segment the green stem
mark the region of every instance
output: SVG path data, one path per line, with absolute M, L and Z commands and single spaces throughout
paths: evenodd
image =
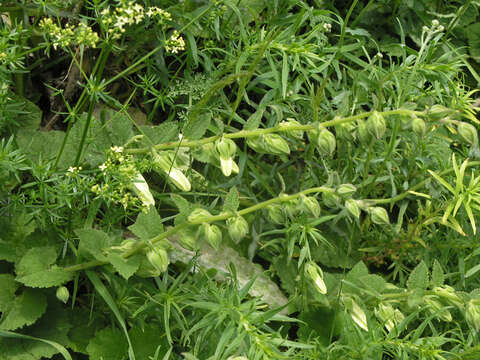
M 145 242 L 141 242 L 131 249 L 122 254 L 122 258 L 127 258 L 141 251 L 149 244 L 154 244 L 175 234 L 185 228 L 192 225 L 198 225 L 220 221 L 222 221 L 235 216 L 242 216 L 265 208 L 273 204 L 285 202 L 293 200 L 303 195 L 330 191 L 331 189 L 323 186 L 321 187 L 315 187 L 290 195 L 283 195 L 254 205 L 239 211 L 236 213 L 227 212 L 203 218 L 197 221 L 186 222 L 173 227 L 172 228 Z M 106 261 L 93 260 L 91 261 L 67 267 L 64 270 L 73 272 L 87 269 L 107 264 Z
M 310 124 L 306 125 L 285 125 L 273 127 L 265 129 L 245 130 L 239 131 L 232 133 L 208 137 L 199 140 L 191 141 L 184 140 L 155 145 L 153 148 L 156 150 L 174 149 L 178 147 L 186 147 L 191 148 L 200 146 L 209 143 L 214 142 L 222 136 L 230 139 L 254 137 L 271 133 L 286 132 L 295 130 L 310 131 L 319 129 L 316 125 Z M 345 123 L 352 122 L 370 116 L 373 112 L 367 112 L 365 113 L 359 114 L 342 118 L 336 116 L 334 119 L 320 123 L 324 127 L 336 126 Z M 406 109 L 399 109 L 381 112 L 379 112 L 385 116 L 394 115 L 415 115 L 420 116 L 424 115 L 424 112 L 408 110 Z M 129 149 L 125 150 L 126 153 L 135 154 L 141 154 L 150 152 L 152 148 L 141 148 L 137 149 Z

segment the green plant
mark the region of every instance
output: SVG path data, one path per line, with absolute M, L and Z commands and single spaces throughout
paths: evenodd
M 471 84 L 478 79 L 474 35 L 479 3 L 374 1 L 330 2 L 240 0 L 206 1 L 133 1 L 117 0 L 69 2 L 35 1 L 9 1 L 1 5 L 0 76 L 0 203 L 0 352 L 5 359 L 188 359 L 192 360 L 297 359 L 475 359 L 480 351 L 478 342 L 479 316 L 478 245 L 476 241 L 478 141 L 476 92 Z M 383 13 L 380 23 L 368 20 Z

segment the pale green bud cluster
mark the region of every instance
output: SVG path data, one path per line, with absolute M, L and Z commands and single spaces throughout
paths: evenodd
M 289 130 L 285 132 L 294 138 L 298 139 L 299 140 L 303 140 L 304 132 L 301 130 Z M 287 118 L 286 121 L 282 121 L 279 125 L 282 127 L 285 127 L 293 125 L 301 125 L 299 122 L 292 118 Z
M 173 184 L 181 190 L 187 192 L 191 190 L 191 185 L 188 179 L 174 161 L 173 154 L 169 153 L 159 153 L 161 154 L 154 153 L 153 158 L 153 169 L 158 172 L 164 175 L 168 176 L 169 180 L 171 180 Z
M 379 320 L 383 322 L 386 329 L 389 332 L 396 326 L 403 321 L 405 317 L 401 311 L 397 309 L 395 309 L 390 305 L 380 304 L 374 311 L 375 315 Z
M 315 197 L 309 197 L 302 194 L 300 198 L 299 209 L 301 211 L 304 213 L 309 214 L 316 218 L 320 216 L 321 209 L 320 205 L 318 201 Z
M 384 208 L 380 207 L 369 207 L 368 209 L 372 222 L 379 225 L 386 225 L 390 224 L 389 217 L 387 212 Z
M 322 201 L 324 205 L 330 208 L 337 208 L 339 205 L 341 201 L 341 197 L 336 193 L 334 189 L 327 189 L 326 191 L 322 192 Z
M 470 145 L 474 146 L 478 146 L 478 134 L 476 129 L 472 124 L 464 122 L 460 122 L 457 126 L 457 130 L 459 135 L 461 139 Z
M 466 312 L 465 314 L 467 322 L 477 333 L 480 331 L 480 299 L 475 298 L 477 299 L 473 299 L 469 300 L 466 306 Z
M 248 234 L 249 230 L 249 226 L 247 221 L 241 216 L 236 216 L 231 218 L 227 219 L 226 223 L 228 228 L 228 232 L 230 237 L 235 243 L 239 243 Z
M 439 298 L 435 295 L 426 295 L 423 300 L 424 300 L 425 304 L 428 305 L 428 309 L 431 314 L 444 321 L 449 322 L 453 319 L 451 314 L 439 300 Z
M 367 317 L 364 311 L 357 303 L 352 297 L 345 297 L 344 296 L 343 301 L 345 308 L 350 315 L 353 321 L 362 329 L 366 331 L 368 331 Z
M 350 215 L 351 215 L 355 218 L 359 219 L 361 214 L 361 210 L 359 205 L 359 201 L 357 200 L 351 199 L 347 199 L 345 202 L 345 207 Z
M 238 167 L 233 160 L 236 154 L 236 149 L 237 149 L 236 145 L 234 141 L 230 139 L 223 137 L 215 142 L 215 150 L 220 160 L 220 167 L 223 173 L 226 177 L 230 176 L 233 170 Z
M 366 121 L 362 120 L 358 120 L 357 123 L 357 136 L 361 144 L 366 145 L 370 143 L 372 137 L 371 136 L 368 130 L 367 123 Z
M 327 294 L 327 288 L 323 279 L 324 277 L 322 269 L 315 263 L 315 262 L 311 261 L 305 265 L 305 274 L 312 280 L 315 287 L 320 294 Z
M 426 125 L 424 120 L 418 117 L 414 117 L 411 122 L 411 127 L 414 132 L 417 136 L 422 137 L 425 135 L 426 131 Z
M 317 145 L 319 150 L 322 155 L 331 156 L 335 152 L 336 146 L 336 139 L 333 133 L 332 133 L 328 130 L 322 127 L 318 130 Z
M 277 134 L 261 134 L 263 135 L 252 137 L 247 138 L 247 145 L 255 151 L 259 153 L 263 153 L 276 155 L 280 155 L 284 154 L 286 155 L 290 154 L 290 149 L 287 141 Z
M 194 224 L 201 224 L 201 223 L 206 221 L 212 216 L 210 212 L 208 210 L 201 208 L 197 208 L 192 211 L 188 217 L 188 221 Z
M 450 109 L 442 105 L 436 104 L 434 105 L 428 109 L 427 115 L 431 120 L 436 121 L 440 120 L 455 114 L 455 110 Z
M 270 219 L 273 223 L 281 225 L 286 223 L 287 217 L 284 211 L 284 209 L 282 205 L 276 204 L 272 204 L 267 207 L 267 212 Z
M 366 123 L 366 127 L 369 134 L 374 137 L 378 140 L 378 139 L 382 138 L 386 131 L 386 123 L 384 118 L 382 114 L 376 111 L 374 111 L 368 118 Z
M 158 273 L 158 275 L 166 271 L 168 267 L 169 263 L 169 260 L 167 250 L 162 247 L 157 247 L 153 249 L 152 249 L 147 252 L 146 257 L 149 262 Z
M 355 140 L 355 131 L 356 127 L 354 123 L 350 122 L 346 123 L 342 123 L 336 127 L 336 132 L 337 138 L 338 138 L 345 141 L 351 141 Z
M 347 183 L 345 184 L 341 184 L 337 189 L 337 194 L 341 196 L 342 198 L 349 199 L 357 190 L 357 188 L 352 184 Z
M 70 296 L 69 291 L 65 286 L 60 286 L 62 287 L 58 287 L 56 291 L 56 295 L 57 299 L 61 301 L 65 304 L 66 304 Z

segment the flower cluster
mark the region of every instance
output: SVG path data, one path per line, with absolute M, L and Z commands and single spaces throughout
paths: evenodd
M 165 41 L 165 47 L 166 51 L 175 54 L 185 49 L 185 43 L 184 39 L 180 36 L 178 31 L 176 30 L 175 29 L 169 39 Z
M 155 19 L 160 26 L 164 24 L 172 19 L 171 14 L 164 10 L 157 7 L 151 7 L 145 10 L 143 6 L 132 1 L 128 2 L 124 2 L 121 6 L 116 8 L 113 10 L 108 7 L 103 10 L 100 14 L 100 18 L 102 23 L 106 28 L 109 36 L 114 39 L 119 39 L 129 26 L 143 22 L 147 18 Z
M 108 153 L 107 160 L 99 166 L 103 176 L 103 181 L 92 186 L 90 190 L 98 196 L 115 203 L 121 204 L 125 209 L 135 207 L 142 207 L 146 209 L 155 203 L 145 180 L 138 170 L 132 155 L 125 154 L 122 146 L 112 146 Z
M 95 48 L 100 40 L 98 34 L 91 29 L 87 24 L 81 22 L 76 27 L 70 24 L 66 24 L 64 28 L 54 23 L 51 18 L 43 18 L 39 24 L 39 28 L 44 31 L 44 35 L 54 48 L 54 49 L 61 48 L 65 48 L 71 45 L 82 45 Z

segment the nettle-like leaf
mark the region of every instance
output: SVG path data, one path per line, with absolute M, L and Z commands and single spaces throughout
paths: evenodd
M 43 288 L 60 285 L 72 279 L 72 273 L 54 265 L 57 258 L 57 253 L 54 247 L 48 246 L 36 247 L 28 250 L 16 266 L 16 280 L 27 286 Z
M 25 288 L 21 295 L 15 297 L 11 303 L 5 306 L 9 309 L 2 313 L 2 317 L 0 323 L 0 329 L 5 330 L 15 330 L 35 323 L 45 312 L 47 305 L 46 297 L 41 291 Z
M 67 312 L 57 304 L 50 304 L 48 312 L 34 325 L 23 331 L 25 337 L 20 336 L 16 338 L 6 337 L 8 338 L 0 338 L 0 352 L 2 360 L 37 360 L 49 358 L 61 351 L 66 356 L 65 359 L 69 359 L 68 353 L 65 348 L 70 342 L 66 334 L 67 334 L 71 326 Z
M 0 313 L 6 311 L 13 302 L 15 298 L 15 293 L 18 288 L 19 284 L 15 280 L 14 276 L 9 274 L 0 274 Z
M 150 207 L 147 213 L 140 213 L 137 218 L 135 223 L 128 227 L 135 235 L 141 239 L 147 240 L 152 238 L 158 235 L 163 232 L 163 225 L 161 221 L 161 218 L 158 213 L 154 207 Z
M 407 288 L 410 290 L 417 289 L 421 289 L 425 290 L 429 284 L 429 273 L 428 268 L 423 259 L 414 269 L 411 273 L 407 281 Z
M 113 240 L 104 232 L 99 230 L 93 229 L 78 229 L 74 231 L 80 239 L 79 250 L 80 254 L 93 256 L 96 259 L 102 261 L 107 261 L 107 258 L 103 251 L 105 250 L 113 244 Z
M 223 209 L 224 211 L 228 211 L 233 213 L 236 212 L 239 206 L 239 194 L 237 188 L 233 186 L 225 198 Z
M 141 132 L 144 136 L 141 141 L 141 146 L 145 147 L 149 147 L 153 145 L 160 144 L 172 141 L 177 140 L 179 131 L 178 128 L 178 124 L 174 122 L 165 122 L 157 126 L 140 126 Z
M 93 339 L 91 339 L 87 347 L 87 352 L 90 356 L 90 360 L 121 360 L 126 358 L 128 346 L 126 341 L 120 330 L 113 328 L 105 328 L 105 329 L 98 331 Z
M 189 119 L 185 125 L 183 130 L 183 134 L 187 139 L 191 140 L 195 140 L 199 139 L 204 135 L 208 128 L 211 122 L 212 114 L 211 112 L 202 112 L 200 113 L 196 112 L 191 114 Z
M 120 254 L 112 253 L 107 256 L 107 259 L 117 272 L 123 277 L 127 280 L 137 271 L 140 265 L 142 259 L 142 255 L 138 255 L 132 256 L 127 259 L 123 258 Z
M 442 268 L 440 264 L 437 260 L 434 260 L 432 272 L 431 277 L 431 284 L 432 288 L 434 287 L 441 286 L 443 285 L 445 280 L 445 276 Z

